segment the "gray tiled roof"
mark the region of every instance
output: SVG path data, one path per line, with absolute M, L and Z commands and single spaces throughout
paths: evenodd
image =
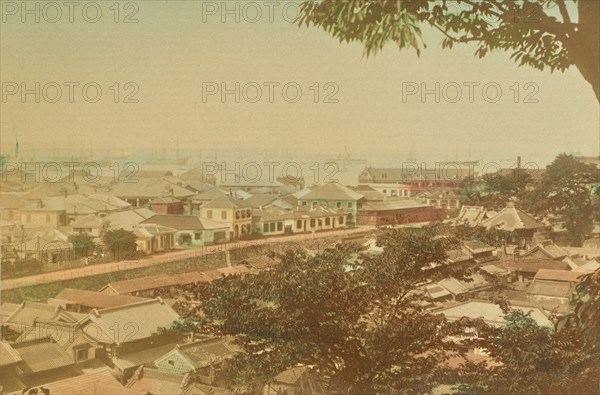
M 89 313 L 88 319 L 99 327 L 101 332 L 98 340 L 110 344 L 114 343 L 119 344 L 146 338 L 157 332 L 158 328 L 165 328 L 175 321 L 179 319 L 179 315 L 169 306 L 160 299 L 153 299 L 132 304 L 93 311 Z M 115 326 L 120 329 L 115 331 Z

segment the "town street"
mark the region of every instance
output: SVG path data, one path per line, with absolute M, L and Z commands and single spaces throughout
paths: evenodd
M 364 234 L 375 230 L 375 226 L 362 226 L 350 229 L 342 229 L 330 232 L 274 237 L 257 240 L 239 241 L 195 249 L 178 250 L 140 260 L 129 260 L 89 266 L 11 279 L 1 280 L 1 290 L 7 290 L 53 282 L 73 279 L 120 271 L 128 270 L 180 261 L 204 256 L 225 251 L 240 249 L 247 249 L 251 247 L 275 243 L 290 243 L 329 238 L 340 238 Z

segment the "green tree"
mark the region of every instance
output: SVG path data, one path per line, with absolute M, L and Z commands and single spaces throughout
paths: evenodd
M 494 49 L 510 52 L 513 59 L 521 65 L 525 65 L 541 70 L 546 69 L 563 71 L 574 65 L 593 89 L 598 100 L 600 100 L 600 3 L 594 0 L 490 0 L 483 1 L 469 0 L 444 0 L 440 1 L 424 0 L 308 0 L 303 3 L 299 25 L 316 26 L 323 29 L 341 42 L 361 42 L 366 55 L 374 54 L 381 50 L 387 42 L 394 42 L 400 49 L 414 48 L 418 54 L 426 46 L 422 41 L 422 25 L 428 25 L 440 31 L 444 36 L 442 47 L 451 48 L 455 45 L 467 43 L 477 43 L 476 55 L 483 57 Z
M 89 235 L 85 233 L 75 234 L 69 237 L 69 240 L 72 244 L 75 252 L 78 256 L 83 257 L 88 257 L 93 253 L 96 248 L 96 244 L 94 243 L 93 238 Z
M 496 362 L 491 368 L 473 364 L 465 366 L 461 374 L 463 382 L 457 386 L 459 393 L 468 394 L 593 394 L 597 391 L 598 381 L 593 379 L 587 382 L 581 378 L 591 378 L 587 373 L 597 362 L 597 354 L 589 350 L 587 342 L 581 330 L 573 326 L 558 331 L 551 327 L 539 326 L 528 314 L 518 310 L 513 310 L 505 316 L 505 324 L 497 328 L 486 326 L 480 333 L 480 338 L 470 342 L 471 345 L 484 348 Z
M 530 173 L 522 170 L 510 175 L 496 174 L 489 174 L 485 175 L 479 180 L 468 180 L 464 183 L 460 193 L 463 204 L 468 205 L 476 205 L 483 206 L 488 209 L 497 210 L 504 208 L 509 200 L 513 198 L 523 199 L 527 192 L 529 186 L 533 184 Z
M 564 222 L 567 233 L 568 241 L 574 245 L 581 246 L 593 229 L 594 207 L 597 202 L 597 187 L 599 180 L 599 172 L 593 165 L 584 163 L 567 154 L 560 154 L 548 167 L 541 181 L 527 198 L 526 203 L 530 211 L 542 215 L 552 214 Z
M 133 232 L 122 229 L 110 230 L 105 233 L 103 237 L 103 242 L 107 248 L 112 252 L 114 260 L 128 259 L 135 257 L 137 248 L 136 241 L 136 237 Z
M 442 316 L 430 313 L 422 306 L 428 298 L 419 288 L 423 281 L 451 276 L 463 277 L 464 273 L 447 265 L 446 249 L 457 241 L 452 238 L 438 235 L 433 228 L 420 229 L 388 229 L 377 241 L 385 248 L 381 255 L 357 255 L 355 248 L 339 245 L 312 256 L 301 250 L 289 251 L 279 256 L 280 264 L 270 271 L 243 278 L 229 277 L 215 284 L 204 298 L 203 310 L 210 321 L 220 324 L 221 331 L 236 335 L 246 351 L 231 362 L 229 375 L 238 386 L 255 390 L 281 371 L 299 362 L 314 365 L 328 378 L 334 392 L 355 394 L 374 393 L 426 393 L 452 375 L 442 362 L 458 352 L 458 347 L 445 335 L 461 332 L 462 323 L 449 323 Z

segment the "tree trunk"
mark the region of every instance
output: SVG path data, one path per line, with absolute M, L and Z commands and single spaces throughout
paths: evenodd
M 594 0 L 579 0 L 578 5 L 578 31 L 573 33 L 573 37 L 569 41 L 565 42 L 567 49 L 573 62 L 587 82 L 591 84 L 597 99 L 600 103 L 600 1 Z

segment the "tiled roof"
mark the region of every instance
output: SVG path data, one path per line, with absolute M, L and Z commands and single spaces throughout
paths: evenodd
M 90 373 L 53 382 L 42 386 L 49 389 L 51 394 L 70 395 L 114 395 L 118 394 L 129 395 L 144 395 L 148 392 L 141 391 L 137 391 L 122 386 L 116 378 L 112 374 L 109 368 L 106 368 Z
M 177 285 L 183 285 L 198 282 L 206 282 L 210 281 L 205 272 L 189 272 L 191 273 L 170 274 L 172 275 L 162 274 L 135 279 L 118 281 L 111 283 L 103 289 L 108 288 L 114 292 L 122 295 L 130 293 L 167 287 Z
M 221 223 L 217 221 L 200 219 L 200 217 L 192 215 L 156 215 L 143 221 L 142 224 L 156 224 L 172 228 L 178 230 L 200 230 L 229 228 L 229 225 L 225 223 Z
M 186 180 L 186 184 L 187 188 L 197 192 L 200 193 L 211 190 L 212 189 L 216 187 L 213 184 L 201 181 L 193 180 Z
M 7 302 L 0 305 L 0 316 L 1 322 L 6 322 L 6 319 L 14 312 L 20 307 L 20 304 L 12 303 Z
M 223 195 L 203 205 L 201 209 L 208 208 L 224 209 L 247 208 L 251 207 L 243 200 L 234 198 L 228 195 Z
M 269 194 L 255 194 L 245 199 L 248 205 L 255 208 L 266 206 L 278 199 L 279 199 L 279 195 Z
M 474 254 L 478 254 L 478 253 L 495 251 L 497 247 L 490 246 L 485 243 L 477 241 L 465 241 L 464 244 L 466 248 Z
M 366 201 L 382 201 L 386 199 L 386 195 L 380 192 L 376 191 L 372 191 L 356 190 L 359 192 L 363 195 Z
M 150 201 L 150 204 L 166 204 L 181 203 L 181 200 L 170 197 L 157 197 L 159 198 L 155 198 Z
M 273 221 L 279 221 L 287 219 L 290 219 L 294 217 L 294 215 L 291 210 L 287 210 L 276 206 L 272 206 L 266 208 L 258 209 L 254 209 L 252 215 L 259 218 L 264 222 Z
M 578 282 L 582 281 L 582 276 L 590 272 L 575 271 L 563 270 L 541 269 L 536 272 L 535 279 L 538 280 L 543 280 L 559 282 Z
M 160 197 L 170 196 L 172 195 L 177 198 L 185 198 L 194 195 L 192 191 L 171 183 L 161 178 L 157 177 L 158 178 L 139 178 L 137 183 L 120 182 L 114 185 L 109 192 L 111 194 L 121 198 L 141 198 L 150 199 Z
M 294 218 L 299 219 L 316 218 L 329 216 L 346 215 L 346 212 L 342 209 L 332 208 L 328 207 L 324 207 L 320 205 L 317 205 L 314 207 L 308 205 L 306 206 L 298 206 L 293 212 Z
M 181 385 L 183 381 L 184 376 L 176 376 L 153 369 L 147 367 L 143 367 L 140 376 L 142 377 L 133 377 L 127 385 L 128 389 L 136 391 L 139 393 L 157 395 L 179 395 L 183 393 L 184 389 Z
M 89 216 L 82 217 L 75 220 L 71 225 L 74 228 L 89 228 L 100 227 L 104 226 L 107 222 L 106 218 L 101 218 L 94 215 L 87 215 Z
M 9 343 L 3 340 L 0 340 L 0 368 L 10 365 L 18 363 L 22 360 L 21 356 L 13 349 Z
M 26 212 L 32 212 L 36 211 L 43 212 L 57 212 L 66 211 L 65 205 L 61 203 L 57 202 L 50 202 L 39 200 L 39 201 L 31 203 L 20 208 L 20 210 Z
M 503 209 L 495 215 L 482 222 L 482 225 L 488 228 L 498 227 L 503 230 L 510 231 L 518 229 L 540 229 L 547 226 L 522 211 L 515 208 L 514 204 L 509 204 L 507 207 Z
M 134 226 L 140 223 L 146 219 L 151 217 L 156 214 L 156 213 L 146 208 L 139 208 L 116 212 L 109 214 L 106 218 L 110 221 L 108 226 L 112 229 L 121 229 L 132 230 Z
M 134 230 L 134 234 L 144 237 L 148 237 L 148 235 L 154 236 L 156 235 L 172 233 L 176 232 L 176 229 L 160 225 L 149 223 L 141 223 L 137 224 Z
M 124 355 L 119 355 L 117 358 L 113 358 L 113 361 L 118 368 L 122 370 L 128 369 L 142 365 L 147 365 L 151 364 L 158 358 L 164 355 L 175 347 L 177 343 L 171 342 L 173 343 L 164 344 L 154 347 L 149 347 L 137 352 Z
M 139 297 L 127 295 L 119 295 L 111 294 L 95 291 L 66 288 L 52 299 L 64 301 L 90 308 L 96 308 L 100 309 L 120 306 L 143 301 L 148 299 Z
M 179 285 L 183 285 L 200 282 L 208 282 L 220 279 L 227 275 L 248 273 L 250 271 L 244 264 L 225 268 L 170 274 L 162 274 L 140 278 L 120 281 L 111 283 L 101 289 L 101 292 L 113 292 L 119 294 L 125 294 Z
M 509 258 L 505 260 L 500 261 L 495 265 L 501 268 L 517 270 L 525 272 L 536 273 L 541 269 L 568 270 L 569 268 L 568 264 L 564 262 L 547 259 L 536 259 L 524 258 L 514 259 L 509 257 Z
M 561 283 L 554 281 L 545 281 L 536 279 L 530 286 L 526 293 L 533 295 L 550 296 L 566 298 L 569 298 L 571 291 L 571 285 L 568 283 Z
M 533 254 L 539 251 L 540 253 L 549 258 L 554 259 L 560 259 L 568 256 L 569 254 L 567 250 L 561 247 L 554 244 L 549 240 L 537 244 L 533 247 L 526 251 L 521 253 L 520 256 L 528 256 Z
M 178 351 L 190 361 L 195 368 L 200 368 L 208 366 L 217 358 L 226 358 L 234 355 L 235 350 L 228 345 L 223 339 L 216 338 L 182 345 L 178 346 Z
M 179 315 L 169 306 L 160 299 L 154 299 L 131 304 L 98 310 L 92 310 L 88 316 L 87 320 L 91 321 L 99 327 L 100 331 L 99 337 L 95 340 L 108 344 L 129 342 L 150 337 L 160 328 L 165 328 L 175 321 L 179 319 Z M 118 326 L 119 330 L 115 330 L 115 326 Z
M 437 284 L 430 284 L 425 287 L 426 290 L 432 299 L 436 299 L 444 297 L 449 296 L 451 295 L 449 291 Z
M 59 306 L 54 306 L 41 303 L 37 303 L 23 302 L 7 319 L 9 322 L 30 327 L 34 326 L 36 322 L 51 322 L 61 317 L 63 321 L 75 323 L 86 315 L 84 314 L 71 312 L 67 312 Z
M 506 274 L 508 273 L 506 269 L 498 267 L 498 266 L 491 264 L 487 265 L 484 265 L 480 267 L 480 269 L 489 274 L 500 275 Z
M 47 338 L 51 339 L 57 343 L 61 348 L 67 352 L 74 347 L 85 345 L 92 347 L 91 342 L 84 337 L 80 326 L 75 323 L 67 323 L 54 321 L 50 323 L 42 322 L 38 322 L 34 327 L 23 333 L 17 338 L 16 342 L 39 341 L 40 339 Z M 53 330 L 47 330 L 50 326 Z
M 96 194 L 92 194 L 88 196 L 88 198 L 94 200 L 106 203 L 118 209 L 122 209 L 126 208 L 131 207 L 131 204 L 110 194 L 104 193 L 98 193 Z
M 43 341 L 40 339 L 34 339 L 36 340 L 19 343 L 13 343 L 12 346 L 22 359 L 24 364 L 23 370 L 27 373 L 36 373 L 67 366 L 74 364 L 72 358 L 56 343 L 52 341 Z
M 275 382 L 293 385 L 297 383 L 302 377 L 309 368 L 305 366 L 299 366 L 297 367 L 291 368 L 284 371 L 275 376 L 274 379 Z
M 324 184 L 310 187 L 308 192 L 304 191 L 301 191 L 295 195 L 301 200 L 330 200 L 353 201 L 359 200 L 364 197 L 364 195 L 338 183 L 326 183 Z
M 488 323 L 494 325 L 499 325 L 503 323 L 505 314 L 499 306 L 493 303 L 477 301 L 468 301 L 468 302 L 442 310 L 440 313 L 444 314 L 447 318 L 456 320 L 462 317 L 468 317 L 473 319 L 482 318 Z M 512 309 L 519 310 L 526 312 L 531 312 L 531 316 L 540 326 L 553 326 L 544 313 L 537 308 L 532 308 L 516 306 L 512 306 Z
M 487 213 L 486 209 L 482 206 L 462 206 L 460 210 L 459 214 L 453 221 L 454 223 L 459 224 L 464 224 L 470 226 L 474 226 L 478 225 L 487 218 Z
M 229 194 L 225 191 L 219 188 L 212 186 L 212 188 L 206 190 L 194 195 L 190 198 L 193 201 L 211 201 L 220 197 L 228 195 Z

